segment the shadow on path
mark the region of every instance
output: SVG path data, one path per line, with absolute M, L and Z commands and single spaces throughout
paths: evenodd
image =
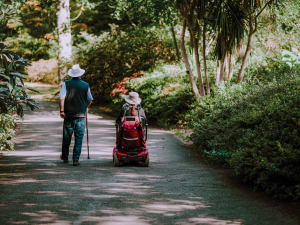
M 134 224 L 212 224 L 216 225 L 231 224 L 262 224 L 267 225 L 300 224 L 299 218 L 282 211 L 282 207 L 274 205 L 275 201 L 262 201 L 231 185 L 223 177 L 223 172 L 216 169 L 209 168 L 197 160 L 195 154 L 170 132 L 158 129 L 150 129 L 148 145 L 150 155 L 150 169 L 131 164 L 118 168 L 113 167 L 112 160 L 112 151 L 115 141 L 114 118 L 106 115 L 100 115 L 96 113 L 89 115 L 90 153 L 91 159 L 87 160 L 86 141 L 83 145 L 80 167 L 73 167 L 71 162 L 72 156 L 69 157 L 70 162 L 66 164 L 59 160 L 62 137 L 62 121 L 59 116 L 57 103 L 47 102 L 41 102 L 41 110 L 33 112 L 28 111 L 24 120 L 21 125 L 21 131 L 18 137 L 17 147 L 15 151 L 0 159 L 0 174 L 10 174 L 6 179 L 0 182 L 0 213 L 1 224 Z

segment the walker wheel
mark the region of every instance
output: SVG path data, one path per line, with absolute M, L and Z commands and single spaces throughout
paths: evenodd
M 144 167 L 149 167 L 150 165 L 149 154 L 148 154 L 144 164 Z
M 120 162 L 117 157 L 116 153 L 113 154 L 113 159 L 114 165 L 115 167 L 119 167 L 120 166 Z

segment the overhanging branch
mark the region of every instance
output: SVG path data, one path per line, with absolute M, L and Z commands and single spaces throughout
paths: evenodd
M 77 15 L 78 16 L 73 19 L 70 19 L 70 21 L 73 21 L 79 18 L 81 14 L 84 9 L 84 2 L 81 7 L 80 13 Z

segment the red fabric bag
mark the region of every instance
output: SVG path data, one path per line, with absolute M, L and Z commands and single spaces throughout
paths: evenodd
M 146 148 L 146 143 L 145 143 L 143 130 L 140 124 L 139 118 L 137 116 L 133 121 L 131 117 L 129 121 L 125 116 L 125 118 L 121 117 L 121 121 L 123 121 L 123 126 L 120 126 L 117 136 L 117 148 L 119 149 L 123 147 L 121 146 L 128 148 L 137 148 L 141 147 Z

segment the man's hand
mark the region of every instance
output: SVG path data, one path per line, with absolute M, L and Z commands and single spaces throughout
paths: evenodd
M 86 111 L 88 114 L 89 109 L 87 107 Z
M 66 117 L 64 112 L 60 112 L 60 117 L 63 119 Z
M 61 118 L 64 119 L 66 117 L 64 111 L 64 98 L 60 97 L 59 100 L 60 115 Z

